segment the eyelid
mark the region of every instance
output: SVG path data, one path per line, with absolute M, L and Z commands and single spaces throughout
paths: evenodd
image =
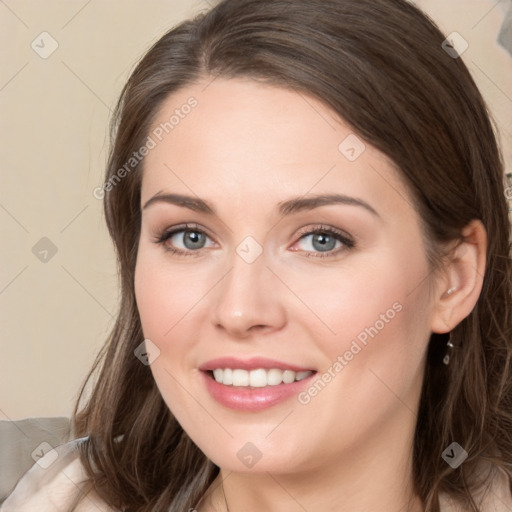
M 192 223 L 185 223 L 166 228 L 161 231 L 158 231 L 155 235 L 156 242 L 163 239 L 167 239 L 178 232 L 185 231 L 196 231 L 204 234 L 213 240 L 213 237 L 209 233 L 207 229 L 196 223 L 190 222 Z
M 348 241 L 353 241 L 353 237 L 348 233 L 343 230 L 328 225 L 321 224 L 313 226 L 309 225 L 305 227 L 300 229 L 296 235 L 300 238 L 304 236 L 317 233 L 323 233 L 325 232 L 335 234 L 341 238 L 344 238 Z

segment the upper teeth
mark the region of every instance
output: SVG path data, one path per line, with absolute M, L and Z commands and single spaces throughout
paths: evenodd
M 264 387 L 268 385 L 278 385 L 282 383 L 286 384 L 301 380 L 307 377 L 313 373 L 312 371 L 303 371 L 297 372 L 289 370 L 271 369 L 257 369 L 249 371 L 241 369 L 218 368 L 213 371 L 214 378 L 219 383 L 226 385 L 231 385 L 239 387 Z

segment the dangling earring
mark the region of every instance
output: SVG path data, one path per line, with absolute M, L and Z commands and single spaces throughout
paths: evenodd
M 448 346 L 447 352 L 443 359 L 443 363 L 446 365 L 449 365 L 450 361 L 450 356 L 451 350 L 454 346 L 450 338 L 450 333 L 448 339 L 447 344 L 447 348 Z
M 443 363 L 448 366 L 450 362 L 450 356 L 451 350 L 454 346 L 450 339 L 451 337 L 451 333 L 448 333 L 447 350 L 447 352 L 443 359 Z M 452 287 L 445 292 L 448 296 L 452 294 L 453 292 L 457 290 L 457 288 L 456 287 Z

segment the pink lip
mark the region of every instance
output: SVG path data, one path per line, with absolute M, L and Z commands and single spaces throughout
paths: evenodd
M 253 412 L 268 408 L 283 402 L 298 394 L 303 389 L 310 384 L 311 379 L 317 374 L 315 373 L 300 381 L 288 384 L 282 384 L 274 386 L 268 386 L 261 388 L 252 388 L 227 386 L 216 382 L 209 372 L 201 372 L 204 381 L 207 389 L 210 394 L 217 402 L 226 407 L 240 411 Z
M 255 357 L 243 360 L 238 358 L 228 357 L 221 357 L 209 361 L 201 365 L 199 369 L 203 371 L 212 371 L 218 368 L 243 369 L 248 371 L 261 368 L 264 369 L 274 369 L 291 370 L 296 372 L 309 370 L 314 371 L 312 368 L 302 367 L 296 365 L 292 365 L 284 362 L 260 357 Z
M 303 389 L 308 386 L 317 371 L 308 368 L 292 365 L 278 361 L 257 357 L 245 360 L 229 357 L 213 359 L 200 366 L 201 374 L 206 387 L 211 396 L 220 404 L 231 409 L 241 411 L 254 412 L 268 408 L 283 402 L 298 394 Z M 216 382 L 211 373 L 215 368 L 225 368 L 251 370 L 260 368 L 267 369 L 275 368 L 284 370 L 301 371 L 313 371 L 313 374 L 306 378 L 289 384 L 283 384 L 258 388 L 228 386 Z

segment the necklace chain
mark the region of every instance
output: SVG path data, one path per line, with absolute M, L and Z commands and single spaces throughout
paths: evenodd
M 230 511 L 227 500 L 224 487 L 223 481 L 221 482 L 222 488 L 222 489 L 225 501 L 226 508 L 227 512 L 231 512 Z

